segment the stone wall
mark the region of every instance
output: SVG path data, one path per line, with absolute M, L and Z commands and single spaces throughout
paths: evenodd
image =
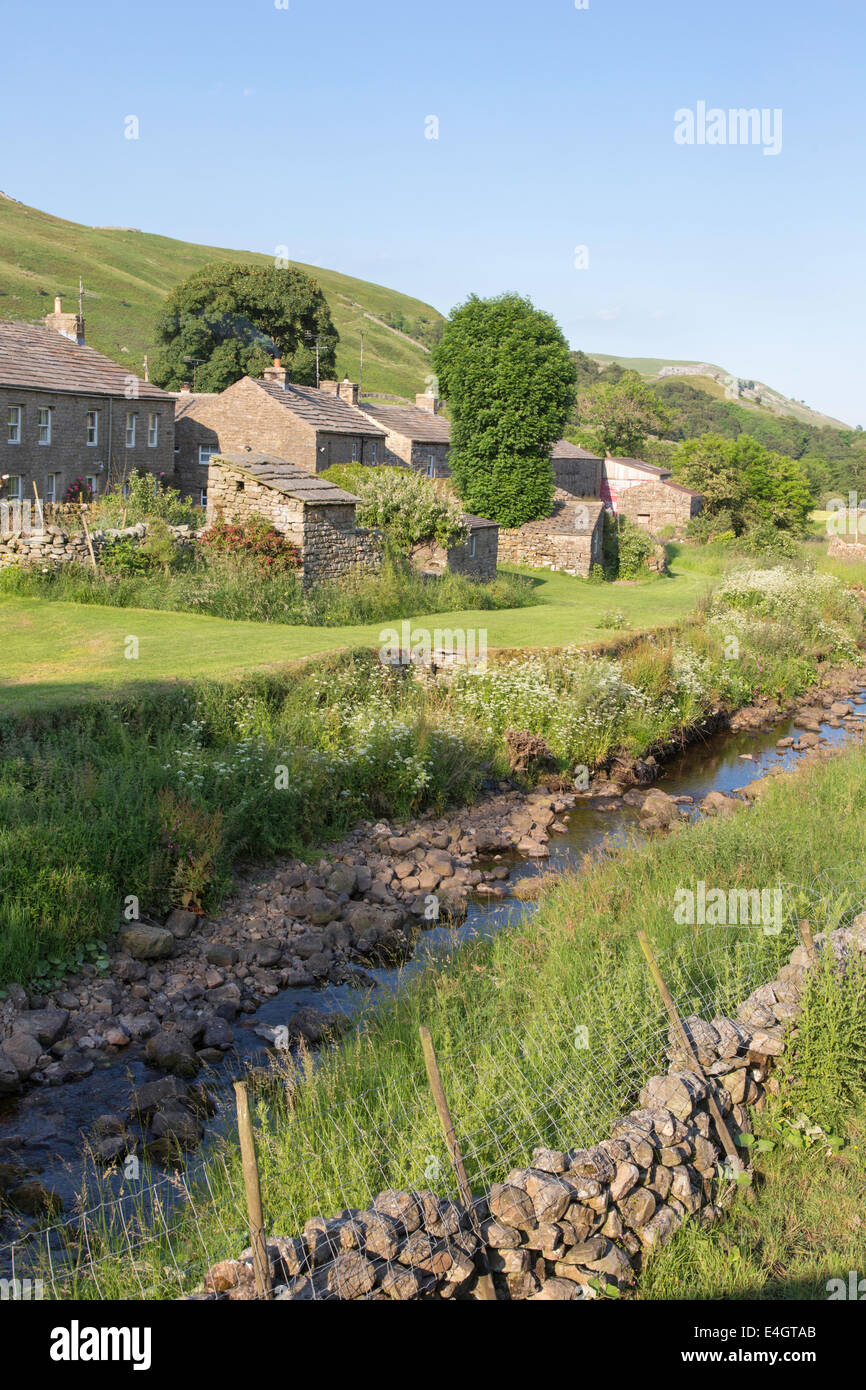
M 866 542 L 853 541 L 840 536 L 833 536 L 829 542 L 827 554 L 829 558 L 842 559 L 851 562 L 866 562 Z
M 499 528 L 494 525 L 473 527 L 467 542 L 447 549 L 433 542 L 415 545 L 410 552 L 410 559 L 415 568 L 425 574 L 440 575 L 447 571 L 463 574 L 475 580 L 488 581 L 496 577 L 499 554 L 498 547 Z
M 43 567 L 77 563 L 91 564 L 90 550 L 83 531 L 68 531 L 57 525 L 47 524 L 43 530 L 27 535 L 17 531 L 6 537 L 0 536 L 0 566 L 38 564 Z M 148 528 L 145 522 L 132 527 L 91 530 L 91 542 L 97 563 L 105 548 L 117 540 L 127 538 L 141 543 L 146 536 Z M 193 544 L 197 535 L 187 526 L 169 527 L 178 548 L 186 548 Z
M 136 400 L 0 386 L 0 421 L 4 430 L 0 439 L 0 473 L 22 478 L 22 496 L 34 500 L 33 482 L 44 501 L 49 495 L 48 476 L 55 475 L 55 500 L 61 501 L 69 485 L 77 478 L 95 477 L 97 495 L 104 492 L 110 481 L 120 481 L 135 470 L 168 476 L 174 471 L 174 401 L 169 397 Z M 9 406 L 22 408 L 22 442 L 8 443 L 6 424 Z M 51 443 L 38 444 L 38 410 L 43 407 L 51 410 Z M 87 412 L 99 412 L 97 444 L 87 444 Z M 136 414 L 135 446 L 126 448 L 126 413 Z M 158 419 L 157 446 L 148 447 L 148 416 L 153 413 Z M 9 500 L 9 488 L 0 484 L 0 501 Z
M 654 532 L 668 526 L 682 532 L 693 517 L 699 514 L 702 508 L 702 500 L 698 495 L 669 482 L 657 481 L 648 481 L 622 488 L 619 492 L 617 509 L 618 513 Z
M 586 1149 L 535 1149 L 527 1166 L 513 1170 L 473 1200 L 473 1210 L 429 1191 L 380 1191 L 369 1208 L 309 1219 L 301 1234 L 267 1240 L 274 1299 L 299 1301 L 478 1298 L 480 1280 L 490 1273 L 498 1300 L 566 1301 L 596 1296 L 603 1287 L 624 1289 L 634 1283 L 646 1259 L 690 1217 L 705 1225 L 718 1221 L 734 1188 L 730 1172 L 720 1178 L 718 1165 L 726 1163 L 725 1143 L 709 1103 L 713 1100 L 733 1136 L 751 1131 L 751 1112 L 761 1113 L 767 1093 L 780 1091 L 772 1066 L 785 1050 L 785 1026 L 797 1016 L 811 959 L 805 947 L 798 946 L 773 980 L 755 989 L 738 1009 L 736 1018 L 684 1019 L 690 1050 L 670 1031 L 667 1072 L 650 1078 L 639 1094 L 638 1107 L 616 1122 L 609 1137 Z M 206 1275 L 204 1297 L 244 1301 L 255 1296 L 251 1250 L 213 1266 Z M 846 928 L 815 939 L 819 951 L 830 950 L 840 963 L 866 948 L 866 913 Z
M 599 498 L 603 474 L 603 462 L 599 459 L 584 459 L 569 457 L 553 457 L 552 462 L 555 485 L 574 496 Z

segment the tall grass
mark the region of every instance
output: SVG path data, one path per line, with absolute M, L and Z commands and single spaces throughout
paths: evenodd
M 448 572 L 439 577 L 423 577 L 398 556 L 389 555 L 378 573 L 361 573 L 305 589 L 293 572 L 264 575 L 255 565 L 220 556 L 199 557 L 169 570 L 142 574 L 114 574 L 79 563 L 43 571 L 33 567 L 8 567 L 0 571 L 0 593 L 92 605 L 199 613 L 231 620 L 246 620 L 289 625 L 340 626 L 401 619 L 439 612 L 520 608 L 538 603 L 531 580 L 503 572 L 490 582 L 473 581 L 465 575 Z

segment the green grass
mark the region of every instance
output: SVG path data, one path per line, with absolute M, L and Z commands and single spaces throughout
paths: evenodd
M 340 649 L 380 645 L 382 628 L 399 620 L 399 614 L 372 623 L 335 627 L 290 627 L 141 609 L 116 609 L 34 599 L 0 596 L 3 649 L 0 709 L 24 711 L 58 701 L 62 703 L 122 687 L 203 677 L 230 677 L 255 670 L 276 669 L 289 662 Z M 422 625 L 428 629 L 485 629 L 489 648 L 538 648 L 589 643 L 611 637 L 603 622 L 613 607 L 623 613 L 632 632 L 671 625 L 683 618 L 707 592 L 711 578 L 723 570 L 722 558 L 705 564 L 699 551 L 682 549 L 669 578 L 631 584 L 595 585 L 566 575 L 506 565 L 500 571 L 529 577 L 534 585 L 539 606 L 497 611 L 463 610 L 425 614 Z M 139 637 L 138 659 L 125 658 L 128 635 Z
M 318 1064 L 259 1093 L 258 1143 L 267 1229 L 274 1234 L 295 1234 L 308 1217 L 367 1205 L 376 1192 L 388 1186 L 449 1190 L 447 1159 L 423 1075 L 417 1027 L 429 1025 L 438 1051 L 446 1090 L 474 1190 L 525 1164 L 535 1144 L 564 1148 L 596 1141 L 635 1100 L 641 1083 L 660 1066 L 668 1027 L 635 938 L 638 927 L 650 934 L 681 1012 L 731 1011 L 756 983 L 771 978 L 797 939 L 793 921 L 807 915 L 816 931 L 850 918 L 866 898 L 860 829 L 866 804 L 866 753 L 860 751 L 800 772 L 797 784 L 781 779 L 752 810 L 731 818 L 682 826 L 674 835 L 599 863 L 543 895 L 537 914 L 487 940 L 474 940 L 434 963 L 393 999 L 384 1000 L 353 1036 L 319 1057 Z M 178 1213 L 171 1234 L 152 1229 L 134 1269 L 122 1255 L 122 1234 L 91 1229 L 87 1255 L 96 1247 L 108 1257 L 100 1266 L 101 1296 L 173 1296 L 179 1283 L 192 1288 L 210 1262 L 236 1254 L 247 1242 L 239 1156 L 230 1141 L 210 1166 L 211 1196 L 202 1191 L 194 1213 Z M 779 937 L 745 929 L 709 929 L 696 936 L 673 922 L 675 890 L 701 879 L 715 886 L 784 885 L 789 918 Z M 588 1029 L 589 1048 L 575 1047 L 575 1027 Z M 74 1290 L 81 1297 L 95 1296 L 86 1275 Z
M 203 246 L 145 232 L 92 228 L 0 198 L 0 317 L 37 322 L 53 309 L 54 294 L 63 294 L 67 310 L 77 304 L 79 276 L 84 279 L 88 343 L 106 355 L 140 373 L 145 354 L 154 352 L 153 321 L 162 300 L 173 286 L 208 262 L 273 263 L 273 255 Z M 337 354 L 337 372 L 358 381 L 362 330 L 364 334 L 364 391 L 391 393 L 414 400 L 430 371 L 429 353 L 364 316 L 397 313 L 412 321 L 422 318 L 438 323 L 442 316 L 429 305 L 402 293 L 321 268 L 300 265 L 322 285 L 341 339 Z

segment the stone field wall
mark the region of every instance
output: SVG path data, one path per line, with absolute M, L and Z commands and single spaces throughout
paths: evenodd
M 798 946 L 775 978 L 755 989 L 732 1018 L 717 1016 L 710 1023 L 695 1016 L 683 1020 L 699 1067 L 670 1033 L 667 1072 L 647 1079 L 634 1109 L 616 1122 L 609 1137 L 588 1149 L 536 1149 L 528 1162 L 475 1198 L 472 1211 L 431 1191 L 388 1190 L 378 1193 L 369 1208 L 310 1219 L 299 1234 L 267 1239 L 273 1299 L 293 1301 L 479 1298 L 479 1281 L 489 1271 L 498 1300 L 564 1301 L 597 1296 L 606 1286 L 624 1289 L 633 1284 L 644 1262 L 688 1217 L 709 1225 L 719 1220 L 735 1184 L 719 1172 L 726 1154 L 708 1102 L 713 1098 L 734 1135 L 751 1131 L 751 1115 L 764 1109 L 766 1094 L 780 1091 L 772 1064 L 785 1052 L 785 1026 L 796 1017 L 811 961 L 805 946 Z M 209 1268 L 201 1298 L 239 1300 L 256 1297 L 250 1249 Z M 865 913 L 851 924 L 815 941 L 818 951 L 831 951 L 839 963 L 866 949 Z

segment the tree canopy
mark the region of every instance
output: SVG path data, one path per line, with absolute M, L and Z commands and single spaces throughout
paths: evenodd
M 316 384 L 316 336 L 319 340 L 320 372 L 323 377 L 335 375 L 335 355 L 338 338 L 325 297 L 317 282 L 297 268 L 226 263 L 207 265 L 172 289 L 156 320 L 156 336 L 159 347 L 152 364 L 151 378 L 163 388 L 175 390 L 195 376 L 196 388 L 205 391 L 220 391 L 245 375 L 260 376 L 275 356 L 279 356 L 294 380 L 302 384 Z
M 604 455 L 637 456 L 649 433 L 661 433 L 668 424 L 668 413 L 658 395 L 645 383 L 637 372 L 627 371 L 616 381 L 608 380 L 580 391 L 577 409 L 579 428 L 589 435 L 592 444 Z
M 574 397 L 576 374 L 565 337 L 552 316 L 534 307 L 529 299 L 512 293 L 488 299 L 473 296 L 452 312 L 432 356 L 441 395 L 447 400 L 452 427 L 450 464 L 455 485 L 466 508 L 510 528 L 551 513 L 554 488 L 550 448 L 561 437 Z
M 738 534 L 762 523 L 771 523 L 781 529 L 801 530 L 813 504 L 807 475 L 798 461 L 769 450 L 746 434 L 732 441 L 714 433 L 682 443 L 671 462 L 675 479 L 703 495 L 705 515 L 710 518 L 724 514 L 726 522 Z

